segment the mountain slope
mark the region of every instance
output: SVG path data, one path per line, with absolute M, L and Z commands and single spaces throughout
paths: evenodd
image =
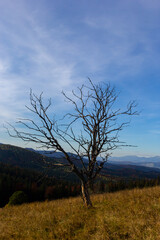
M 62 153 L 49 153 L 42 151 L 39 152 L 14 146 L 1 144 L 0 147 L 0 162 L 22 167 L 36 170 L 47 173 L 47 175 L 57 177 L 68 180 L 74 181 L 78 181 L 78 179 L 74 173 L 71 173 L 70 168 L 67 163 L 62 154 Z M 136 166 L 128 164 L 123 164 L 120 162 L 116 164 L 110 163 L 106 163 L 104 168 L 101 174 L 104 176 L 132 178 L 154 178 L 160 175 L 160 169 L 155 168 L 151 168 L 140 166 Z M 80 163 L 78 166 L 81 167 Z M 76 158 L 73 154 L 72 156 Z M 39 153 L 44 153 L 42 154 Z
M 57 178 L 62 179 L 78 181 L 78 179 L 75 175 L 74 173 L 70 173 L 70 171 L 69 167 L 63 165 L 62 163 L 67 162 L 63 159 L 49 158 L 45 156 L 34 151 L 10 145 L 1 144 L 0 147 L 0 162 L 5 164 L 9 164 L 11 165 L 34 170 L 39 171 L 49 176 L 53 176 Z

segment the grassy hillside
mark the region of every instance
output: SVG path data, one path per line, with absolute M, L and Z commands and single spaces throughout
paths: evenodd
M 121 239 L 140 240 L 142 239 L 147 240 L 156 240 L 160 239 L 160 187 L 154 187 L 141 190 L 136 189 L 128 191 L 121 191 L 121 192 L 92 196 L 94 207 L 93 209 L 85 209 L 80 198 L 73 198 L 48 202 L 27 204 L 21 206 L 11 207 L 0 209 L 0 240 L 8 240 L 12 239 L 21 240 L 42 239 L 46 240 L 57 239 L 62 240 L 66 239 L 70 240 L 74 239 L 81 240 L 87 239 L 88 240 L 117 240 Z

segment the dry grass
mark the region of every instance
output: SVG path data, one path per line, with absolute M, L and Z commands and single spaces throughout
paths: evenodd
M 40 239 L 49 240 L 53 239 L 62 240 L 66 239 L 71 240 L 117 240 L 121 239 L 140 240 L 142 239 L 147 240 L 156 240 L 160 239 L 160 187 L 151 188 L 140 190 L 123 191 L 116 193 L 110 194 L 96 195 L 92 197 L 94 208 L 92 209 L 85 209 L 80 198 L 73 198 L 48 202 L 27 204 L 20 206 L 0 209 L 0 240 L 10 240 L 14 239 L 19 240 L 29 240 L 33 239 L 42 240 Z

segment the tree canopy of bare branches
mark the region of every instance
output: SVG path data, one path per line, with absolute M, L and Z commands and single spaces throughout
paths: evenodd
M 51 100 L 49 100 L 48 104 L 44 104 L 43 95 L 37 96 L 31 91 L 30 94 L 30 107 L 26 107 L 32 114 L 37 116 L 39 120 L 37 123 L 34 119 L 19 119 L 18 123 L 22 125 L 25 130 L 21 131 L 11 125 L 10 125 L 14 131 L 14 133 L 8 130 L 10 136 L 19 138 L 27 142 L 33 142 L 38 144 L 42 147 L 56 151 L 59 151 L 63 153 L 70 166 L 72 171 L 78 176 L 81 181 L 82 189 L 82 195 L 85 205 L 92 206 L 89 191 L 88 189 L 102 169 L 112 151 L 121 146 L 128 145 L 119 140 L 119 134 L 130 121 L 124 121 L 124 115 L 137 115 L 136 106 L 136 102 L 133 101 L 128 104 L 125 110 L 121 110 L 120 108 L 114 108 L 119 96 L 116 93 L 115 88 L 108 84 L 94 84 L 89 78 L 88 86 L 83 85 L 75 91 L 72 91 L 72 96 L 68 96 L 65 92 L 62 92 L 63 96 L 69 103 L 73 105 L 73 111 L 66 114 L 63 118 L 63 124 L 61 124 L 53 118 L 53 119 L 48 115 L 48 110 L 51 106 Z M 65 148 L 67 143 L 72 152 L 76 154 L 76 159 L 72 158 Z M 74 125 L 78 126 L 79 131 L 74 129 Z M 101 160 L 99 162 L 96 158 L 101 156 Z M 76 165 L 78 161 L 81 165 Z

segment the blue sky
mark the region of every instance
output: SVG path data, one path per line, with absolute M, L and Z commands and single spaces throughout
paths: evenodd
M 121 135 L 121 139 L 130 144 L 138 145 L 136 148 L 124 148 L 116 151 L 113 155 L 128 155 L 151 156 L 160 155 L 160 65 L 160 0 L 111 0 L 113 1 L 105 0 L 87 0 L 83 1 L 69 0 L 62 0 L 56 1 L 52 0 L 4 0 L 0 0 L 0 142 L 13 144 L 26 147 L 23 142 L 11 138 L 7 135 L 3 125 L 6 121 L 13 123 L 19 117 L 26 117 L 27 111 L 24 106 L 29 103 L 29 91 L 31 87 L 34 92 L 38 94 L 43 90 L 45 98 L 52 97 L 54 105 L 53 111 L 59 113 L 71 108 L 64 101 L 60 91 L 64 90 L 69 93 L 73 89 L 82 84 L 87 82 L 87 77 L 90 77 L 94 83 L 110 81 L 117 89 L 121 93 L 119 99 L 122 105 L 135 98 L 139 104 L 139 110 L 142 110 L 140 116 L 133 118 L 130 126 Z

